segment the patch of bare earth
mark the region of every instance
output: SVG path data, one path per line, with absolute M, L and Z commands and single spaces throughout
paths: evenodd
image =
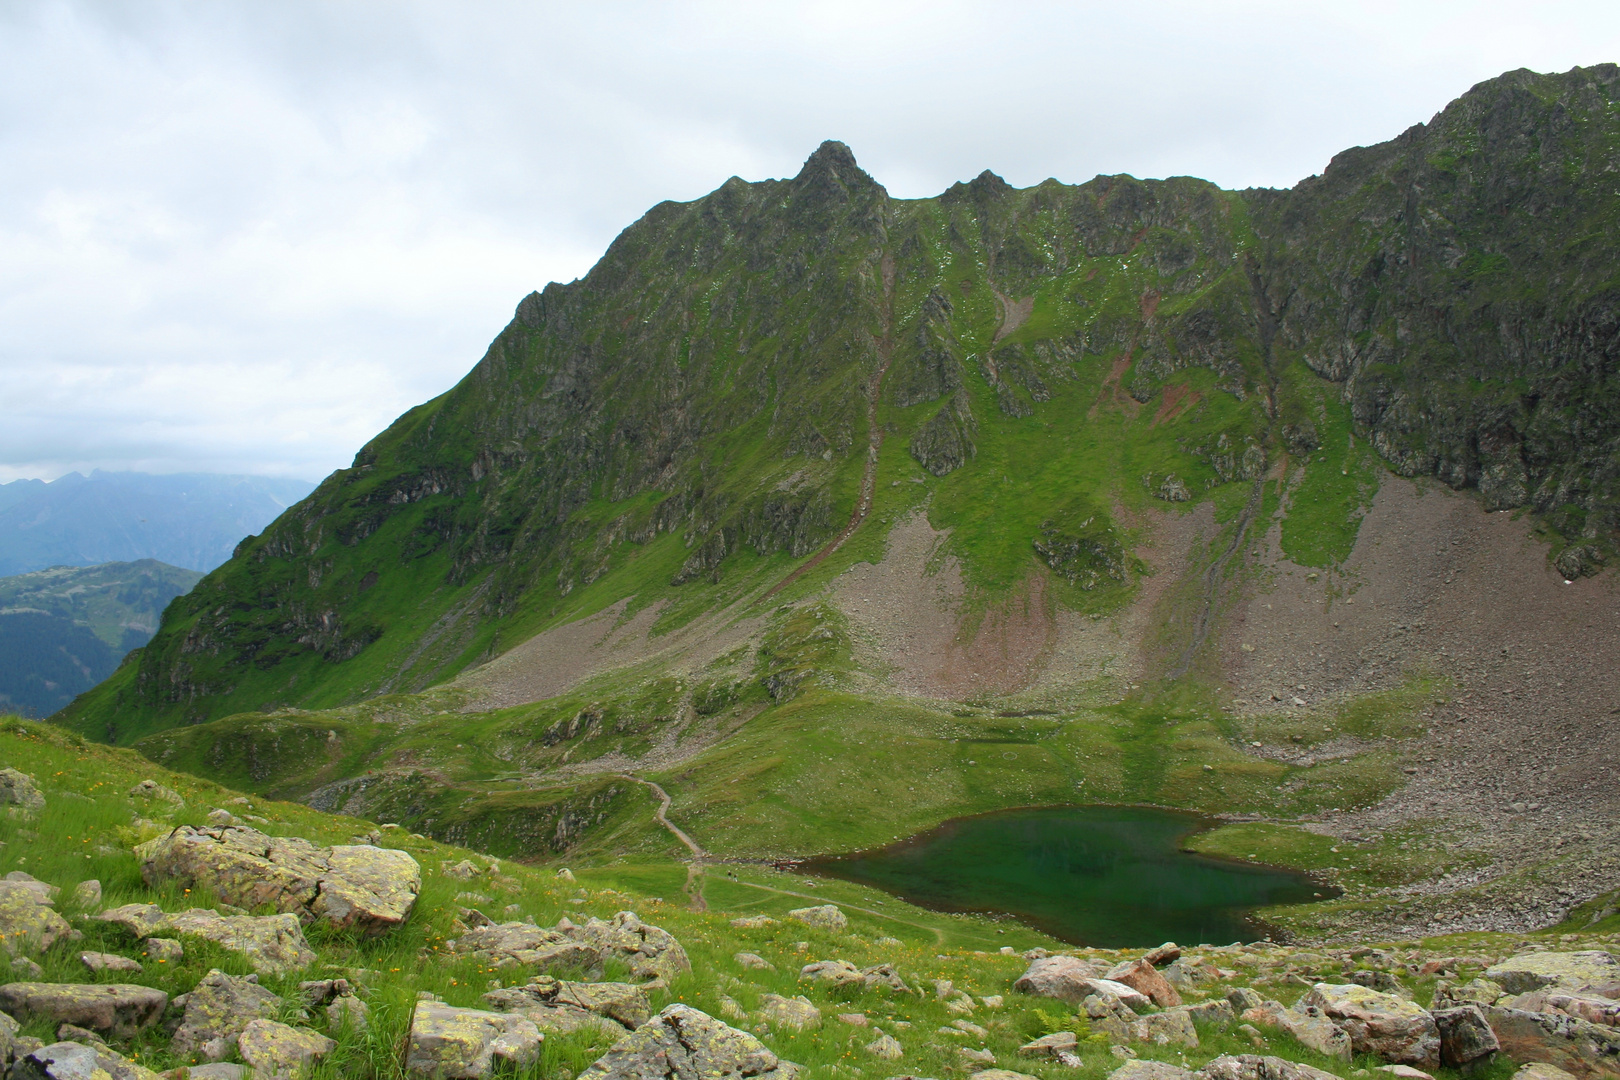
M 1405 933 L 1471 929 L 1525 930 L 1557 922 L 1569 907 L 1620 886 L 1620 617 L 1614 574 L 1566 583 L 1529 532 L 1530 521 L 1482 511 L 1477 500 L 1434 485 L 1389 478 L 1376 497 L 1341 574 L 1293 566 L 1277 552 L 1275 531 L 1256 560 L 1271 578 L 1227 624 L 1221 650 L 1242 712 L 1297 711 L 1339 698 L 1397 686 L 1411 673 L 1435 674 L 1452 683 L 1424 712 L 1427 734 L 1397 743 L 1410 775 L 1408 784 L 1368 811 L 1327 815 L 1312 827 L 1333 836 L 1366 838 L 1415 822 L 1453 839 L 1454 851 L 1468 853 L 1477 866 L 1406 889 L 1382 925 L 1367 924 L 1364 931 Z

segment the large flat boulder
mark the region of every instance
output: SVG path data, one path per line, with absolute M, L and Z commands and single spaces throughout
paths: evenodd
M 1049 956 L 1034 959 L 1026 971 L 1014 984 L 1014 989 L 1021 993 L 1077 1003 L 1093 991 L 1088 983 L 1100 974 L 1093 966 L 1072 956 Z
M 72 936 L 72 926 L 54 909 L 52 896 L 48 886 L 30 880 L 0 880 L 0 932 L 6 953 L 13 958 L 46 950 L 57 941 Z
M 0 986 L 0 1009 L 24 1024 L 36 1018 L 48 1019 L 54 1026 L 65 1023 L 92 1030 L 103 1036 L 123 1039 L 151 1026 L 160 1019 L 169 1000 L 167 994 L 155 988 L 126 984 L 105 984 L 95 985 L 35 982 L 16 982 Z
M 608 960 L 622 961 L 637 978 L 667 980 L 692 967 L 684 949 L 674 937 L 659 927 L 643 922 L 634 912 L 619 912 L 612 920 L 591 919 L 582 926 L 564 918 L 554 927 L 544 928 L 514 921 L 471 929 L 453 945 L 456 952 L 473 954 L 497 967 L 525 966 L 540 969 L 581 969 L 599 975 Z
M 1173 985 L 1150 963 L 1142 959 L 1116 965 L 1104 974 L 1104 978 L 1128 986 L 1145 995 L 1162 1008 L 1171 1008 L 1182 1004 L 1182 998 Z
M 1223 1055 L 1207 1063 L 1199 1073 L 1208 1080 L 1337 1080 L 1335 1074 L 1307 1065 L 1277 1057 L 1245 1054 L 1241 1055 Z
M 1574 989 L 1597 987 L 1620 986 L 1620 965 L 1613 954 L 1606 951 L 1592 950 L 1572 952 L 1533 952 L 1512 957 L 1487 969 L 1484 977 L 1502 986 L 1506 994 L 1522 994 L 1552 986 Z
M 798 1066 L 781 1060 L 752 1035 L 725 1024 L 692 1007 L 678 1003 L 667 1006 L 657 1016 L 627 1036 L 583 1072 L 576 1080 L 775 1080 L 793 1080 L 800 1071 Z
M 526 985 L 490 991 L 482 996 L 484 1001 L 502 1012 L 526 1012 L 530 1010 L 566 1007 L 608 1018 L 629 1029 L 638 1027 L 651 1018 L 651 1004 L 646 992 L 641 986 L 614 982 L 572 982 L 539 975 Z
M 1503 1052 L 1515 1061 L 1547 1063 L 1584 1079 L 1620 1076 L 1620 1030 L 1559 1013 L 1537 1012 L 1488 1005 L 1483 1011 Z
M 453 1007 L 432 1001 L 419 1001 L 414 1012 L 408 1041 L 405 1068 L 408 1075 L 456 1080 L 478 1080 L 489 1075 L 497 1060 L 519 1067 L 530 1065 L 538 1058 L 543 1037 L 533 1022 L 519 1015 Z
M 1317 1011 L 1335 1022 L 1349 1035 L 1354 1052 L 1374 1054 L 1389 1062 L 1433 1070 L 1439 1064 L 1440 1038 L 1434 1017 L 1426 1010 L 1407 999 L 1354 984 L 1316 983 L 1300 1004 L 1304 1009 Z
M 159 1074 L 139 1065 L 104 1047 L 94 1047 L 77 1042 L 66 1041 L 43 1046 L 18 1058 L 9 1072 L 10 1080 L 103 1080 L 159 1080 Z
M 219 1061 L 231 1055 L 237 1048 L 239 1036 L 249 1023 L 258 1019 L 274 1019 L 282 1005 L 280 997 L 258 984 L 256 977 L 235 977 L 215 969 L 211 971 L 186 994 L 176 997 L 172 1004 L 183 1011 L 182 1021 L 174 1033 L 171 1045 L 175 1052 L 183 1056 L 199 1054 L 209 1062 Z
M 406 920 L 422 884 L 420 867 L 408 853 L 366 845 L 350 845 L 322 848 L 298 837 L 273 837 L 246 826 L 203 828 L 184 826 L 135 848 L 145 882 L 152 886 L 165 882 L 208 887 L 225 903 L 244 908 L 268 907 L 370 934 L 381 933 Z
M 304 936 L 299 918 L 291 913 L 266 916 L 222 915 L 216 910 L 195 908 L 171 914 L 151 904 L 129 904 L 100 913 L 95 918 L 121 927 L 137 938 L 145 939 L 162 932 L 188 934 L 208 940 L 243 955 L 258 973 L 266 975 L 285 974 L 314 963 L 316 956 Z
M 246 1025 L 238 1037 L 239 1050 L 242 1061 L 250 1068 L 253 1080 L 296 1080 L 310 1070 L 315 1063 L 336 1048 L 334 1040 L 314 1032 L 296 1028 L 268 1019 L 256 1019 Z

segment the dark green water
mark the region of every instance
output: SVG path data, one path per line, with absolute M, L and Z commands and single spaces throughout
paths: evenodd
M 1186 836 L 1214 824 L 1198 816 L 1143 808 L 1094 806 L 1006 811 L 950 821 L 929 832 L 880 850 L 814 860 L 803 867 L 811 872 L 870 885 L 924 907 L 947 911 L 1005 913 L 1069 943 L 1102 947 L 1153 946 L 1165 941 L 1214 944 L 1256 940 L 1265 934 L 1247 915 L 1255 907 L 1308 901 L 1337 893 L 1292 871 L 1212 858 L 1180 850 Z

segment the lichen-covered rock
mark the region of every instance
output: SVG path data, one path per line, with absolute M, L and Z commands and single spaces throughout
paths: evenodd
M 1332 1019 L 1313 1008 L 1290 1009 L 1274 1001 L 1266 1001 L 1246 1009 L 1238 1017 L 1247 1023 L 1279 1028 L 1286 1032 L 1302 1045 L 1324 1055 L 1347 1061 L 1352 1057 L 1352 1041 L 1348 1032 Z
M 192 908 L 172 915 L 151 904 L 128 904 L 98 914 L 95 919 L 122 927 L 135 937 L 145 939 L 158 932 L 188 934 L 214 942 L 222 947 L 242 954 L 260 975 L 284 974 L 306 966 L 317 958 L 305 938 L 297 916 L 290 913 L 267 916 L 223 915 L 212 909 Z
M 453 1007 L 436 1002 L 419 1001 L 414 1012 L 409 1037 L 405 1067 L 408 1075 L 456 1080 L 479 1080 L 489 1074 L 496 1059 L 521 1067 L 533 1063 L 539 1055 L 543 1037 L 533 1022 L 519 1015 Z
M 797 1030 L 818 1028 L 822 1021 L 822 1013 L 813 1003 L 801 996 L 789 998 L 767 992 L 761 996 L 758 1010 L 762 1019 L 773 1025 L 791 1027 Z
M 615 982 L 595 983 L 562 981 L 546 976 L 538 976 L 523 986 L 494 990 L 483 995 L 483 1001 L 504 1012 L 522 1012 L 527 1015 L 529 1010 L 565 1007 L 609 1018 L 629 1029 L 637 1028 L 651 1018 L 651 1004 L 645 990 L 635 985 Z
M 90 951 L 80 953 L 80 960 L 92 973 L 113 972 L 141 972 L 143 968 L 139 961 L 116 954 Z
M 1099 974 L 1094 967 L 1074 957 L 1066 956 L 1051 956 L 1034 959 L 1027 970 L 1014 984 L 1014 989 L 1021 993 L 1051 998 L 1076 1004 L 1093 991 L 1088 983 Z
M 127 984 L 92 985 L 36 982 L 18 982 L 0 986 L 0 1009 L 25 1024 L 35 1018 L 46 1018 L 54 1025 L 66 1022 L 118 1039 L 127 1038 L 157 1022 L 168 1003 L 168 994 L 154 988 Z
M 161 938 L 148 938 L 141 943 L 144 953 L 149 960 L 161 964 L 177 963 L 184 959 L 184 949 L 182 943 L 177 940 Z
M 1074 1053 L 1078 1047 L 1078 1037 L 1075 1032 L 1063 1031 L 1040 1037 L 1019 1047 L 1018 1052 L 1020 1056 L 1035 1058 L 1057 1058 L 1062 1053 Z
M 1108 1075 L 1108 1080 L 1196 1080 L 1197 1074 L 1185 1069 L 1168 1063 L 1148 1060 L 1133 1059 L 1125 1062 Z
M 57 941 L 72 936 L 72 928 L 64 918 L 53 909 L 50 892 L 34 887 L 39 884 L 31 881 L 0 880 L 0 932 L 7 955 L 14 957 L 42 951 Z
M 159 1080 L 158 1074 L 109 1050 L 71 1041 L 63 1041 L 38 1048 L 18 1058 L 10 1072 L 10 1080 Z
M 661 928 L 642 922 L 634 912 L 624 911 L 608 921 L 592 918 L 582 927 L 565 918 L 549 929 L 514 921 L 470 930 L 456 942 L 455 952 L 475 954 L 496 967 L 529 966 L 543 970 L 559 968 L 582 969 L 598 976 L 609 959 L 620 960 L 638 978 L 667 980 L 690 969 L 690 960 L 678 941 Z
M 315 1062 L 329 1054 L 337 1046 L 333 1040 L 317 1033 L 299 1029 L 268 1019 L 256 1019 L 245 1025 L 238 1038 L 239 1052 L 243 1062 L 252 1070 L 254 1080 L 293 1080 L 306 1073 Z
M 1316 983 L 1300 1004 L 1305 1008 L 1317 1010 L 1338 1024 L 1349 1035 L 1354 1052 L 1374 1054 L 1389 1062 L 1431 1069 L 1439 1064 L 1439 1033 L 1433 1016 L 1411 1001 L 1354 984 Z
M 830 931 L 841 931 L 847 928 L 849 922 L 841 909 L 831 904 L 789 910 L 788 917 L 813 927 Z
M 1201 1071 L 1202 1076 L 1210 1080 L 1337 1080 L 1334 1074 L 1303 1064 L 1272 1056 L 1247 1055 L 1224 1055 L 1207 1063 Z
M 1620 1029 L 1611 1028 L 1559 1013 L 1545 1013 L 1490 1006 L 1483 1010 L 1503 1052 L 1514 1061 L 1547 1063 L 1583 1079 L 1620 1076 Z
M 879 964 L 861 968 L 861 974 L 867 988 L 883 988 L 902 993 L 909 993 L 910 989 L 893 966 L 889 964 Z
M 1620 984 L 1620 966 L 1612 953 L 1593 950 L 1574 952 L 1536 952 L 1514 956 L 1486 970 L 1485 977 L 1501 986 L 1507 994 L 1521 994 L 1552 986 L 1576 989 Z
M 657 1016 L 627 1036 L 578 1076 L 577 1080 L 775 1080 L 794 1080 L 800 1067 L 780 1060 L 751 1034 L 735 1029 L 692 1007 L 678 1003 L 667 1006 Z
M 169 915 L 156 904 L 131 903 L 104 911 L 95 917 L 99 921 L 119 926 L 136 938 L 146 938 L 169 928 Z
M 1197 1048 L 1199 1042 L 1195 1027 L 1186 1012 L 1178 1010 L 1168 1010 L 1163 1012 L 1150 1014 L 1140 1017 L 1131 1024 L 1131 1036 L 1137 1041 L 1163 1045 L 1176 1044 Z
M 1504 990 L 1500 985 L 1492 981 L 1480 978 L 1475 978 L 1465 983 L 1454 985 L 1437 986 L 1434 998 L 1434 1007 L 1438 1009 L 1473 1004 L 1481 1007 L 1495 1003 L 1504 996 Z
M 1556 1011 L 1603 1026 L 1620 1027 L 1620 1000 L 1590 991 L 1567 991 L 1555 988 L 1550 988 L 1539 992 L 1543 998 L 1544 1006 L 1542 1011 Z
M 92 909 L 101 905 L 103 893 L 101 882 L 97 879 L 88 879 L 78 883 L 73 890 L 73 904 L 80 909 Z
M 1162 1008 L 1170 1008 L 1183 1004 L 1180 994 L 1154 966 L 1145 960 L 1139 960 L 1118 964 L 1103 975 L 1110 981 L 1126 985 L 1145 995 Z
M 897 1060 L 904 1056 L 903 1045 L 887 1033 L 878 1035 L 878 1038 L 867 1044 L 864 1048 L 867 1053 L 886 1060 Z
M 799 977 L 800 981 L 821 981 L 830 983 L 833 987 L 865 985 L 865 977 L 856 966 L 846 960 L 827 960 L 814 962 L 803 966 Z
M 250 1022 L 260 1019 L 274 1019 L 282 1002 L 276 994 L 258 984 L 256 976 L 234 977 L 215 969 L 202 978 L 188 993 L 175 999 L 174 1005 L 184 1010 L 182 1021 L 174 1033 L 171 1045 L 176 1053 L 186 1056 L 199 1054 L 209 1061 L 219 1061 L 235 1051 L 239 1036 Z
M 43 796 L 38 790 L 33 777 L 13 768 L 0 769 L 0 804 L 18 807 L 27 813 L 43 809 L 46 804 Z
M 182 796 L 177 792 L 150 779 L 144 779 L 129 789 L 128 794 L 131 798 L 156 799 L 172 804 L 177 808 L 184 808 L 186 804 Z
M 412 909 L 421 884 L 420 867 L 408 853 L 363 844 L 320 848 L 298 837 L 272 837 L 249 827 L 231 826 L 201 829 L 184 825 L 169 834 L 136 847 L 144 881 L 153 886 L 163 882 L 206 886 L 225 903 L 246 908 L 265 906 L 326 921 L 339 928 L 353 928 L 368 934 L 381 933 L 404 921 Z
M 970 1075 L 970 1080 L 1040 1080 L 1030 1075 L 1010 1070 L 997 1068 L 978 1070 Z M 913 1080 L 921 1080 L 921 1078 L 913 1078 Z
M 760 970 L 775 970 L 775 966 L 759 955 L 749 952 L 738 952 L 733 956 L 734 961 L 744 968 Z
M 1440 1054 L 1442 1063 L 1451 1068 L 1461 1068 L 1498 1051 L 1500 1045 L 1481 1008 L 1476 1005 L 1470 1005 L 1438 1010 L 1433 1013 L 1440 1037 Z

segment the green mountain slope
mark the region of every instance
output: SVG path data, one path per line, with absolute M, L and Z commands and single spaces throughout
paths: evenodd
M 1151 499 L 1213 501 L 1219 518 L 1246 525 L 1261 511 L 1258 480 L 1285 461 L 1332 454 L 1344 467 L 1293 499 L 1291 554 L 1322 566 L 1344 556 L 1373 476 L 1359 449 L 1369 442 L 1396 472 L 1480 490 L 1488 506 L 1536 508 L 1567 573 L 1596 569 L 1614 532 L 1617 418 L 1612 389 L 1619 318 L 1613 259 L 1620 202 L 1609 176 L 1620 135 L 1620 71 L 1607 65 L 1551 76 L 1518 71 L 1486 83 L 1392 142 L 1342 153 L 1323 174 L 1286 191 L 1225 192 L 1199 180 L 1116 177 L 1014 190 L 989 172 L 930 200 L 892 200 L 839 143 L 824 144 L 792 181 L 729 182 L 692 204 L 663 203 L 623 233 L 586 278 L 530 295 L 472 372 L 452 391 L 409 412 L 170 611 L 157 638 L 61 721 L 122 740 L 247 709 L 332 706 L 436 684 L 542 630 L 633 596 L 628 615 L 657 603 L 663 631 L 767 586 L 873 513 L 888 521 L 921 504 L 980 599 L 1009 595 L 1040 571 L 1064 606 L 1097 611 L 1125 601 L 1139 577 L 1128 516 Z M 859 527 L 845 550 L 874 541 Z
M 59 567 L 0 579 L 0 705 L 33 716 L 47 716 L 111 674 L 125 654 L 149 641 L 157 629 L 162 612 L 174 598 L 184 594 L 204 575 L 151 560 L 86 567 Z

